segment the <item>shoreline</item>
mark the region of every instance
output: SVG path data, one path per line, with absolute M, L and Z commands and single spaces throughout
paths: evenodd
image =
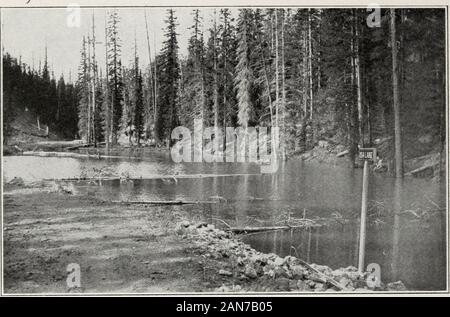
M 26 156 L 55 157 L 87 158 L 92 159 L 131 159 L 136 160 L 145 159 L 147 155 L 157 154 L 160 155 L 170 155 L 170 149 L 163 147 L 126 145 L 120 144 L 113 147 L 107 152 L 103 144 L 99 147 L 85 146 L 78 140 L 71 141 L 43 141 L 35 144 L 23 143 L 16 143 L 9 145 L 3 146 L 3 156 L 21 155 Z M 292 153 L 288 155 L 287 160 L 294 160 L 309 161 L 334 166 L 338 166 L 348 168 L 363 168 L 359 162 L 353 167 L 348 157 L 348 150 L 342 145 L 332 145 L 325 141 L 320 141 L 316 147 L 301 153 Z M 420 178 L 433 178 L 440 177 L 440 153 L 436 152 L 431 152 L 426 155 L 404 159 L 405 171 L 405 176 L 410 176 Z M 392 174 L 392 164 L 385 160 L 381 160 L 379 165 L 372 167 L 374 171 L 380 174 L 388 175 Z

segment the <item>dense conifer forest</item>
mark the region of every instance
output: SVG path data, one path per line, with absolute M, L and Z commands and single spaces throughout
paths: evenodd
M 204 125 L 217 127 L 278 126 L 285 141 L 285 154 L 302 153 L 314 147 L 320 140 L 345 145 L 354 157 L 358 145 L 367 146 L 385 140 L 399 140 L 397 146 L 390 142 L 383 155 L 393 159 L 394 155 L 412 157 L 442 151 L 445 140 L 445 11 L 440 9 L 382 9 L 379 21 L 370 17 L 366 9 L 240 9 L 234 14 L 227 8 L 215 9 L 207 28 L 201 9 L 192 10 L 192 25 L 189 30 L 178 30 L 176 12 L 167 9 L 165 36 L 162 50 L 152 60 L 147 15 L 142 20 L 147 32 L 147 43 L 133 43 L 148 47 L 149 56 L 138 56 L 136 48 L 132 63 L 124 63 L 121 54 L 122 41 L 131 39 L 120 39 L 118 31 L 121 27 L 120 12 L 116 10 L 108 11 L 105 43 L 96 46 L 95 29 L 80 42 L 79 72 L 73 79 L 57 78 L 48 64 L 47 57 L 34 68 L 4 51 L 3 56 L 4 96 L 4 124 L 5 142 L 12 133 L 10 122 L 23 111 L 30 111 L 63 139 L 82 138 L 88 143 L 114 145 L 124 138 L 135 146 L 168 144 L 171 130 L 179 124 L 193 129 L 193 119 L 200 119 Z M 187 55 L 179 53 L 178 32 L 190 32 Z M 95 54 L 106 54 L 106 65 L 99 65 Z M 140 67 L 139 58 L 148 61 L 145 68 Z

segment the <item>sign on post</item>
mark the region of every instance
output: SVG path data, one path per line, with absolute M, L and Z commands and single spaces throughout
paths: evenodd
M 359 159 L 363 160 L 367 160 L 372 162 L 376 162 L 375 161 L 377 157 L 377 152 L 376 148 L 359 148 Z
M 376 148 L 359 148 L 359 159 L 364 160 L 363 178 L 362 187 L 361 215 L 360 230 L 359 252 L 358 265 L 358 270 L 361 274 L 364 270 L 365 249 L 366 231 L 367 207 L 368 197 L 369 175 L 369 162 L 375 162 L 377 157 L 377 153 Z

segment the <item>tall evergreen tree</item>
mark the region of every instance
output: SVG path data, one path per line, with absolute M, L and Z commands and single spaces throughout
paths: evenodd
M 108 85 L 108 96 L 110 99 L 108 103 L 112 112 L 110 116 L 111 120 L 111 125 L 112 143 L 117 144 L 119 134 L 121 118 L 122 118 L 123 96 L 122 66 L 121 59 L 121 44 L 118 32 L 118 26 L 120 19 L 117 10 L 113 10 L 109 15 L 107 32 L 108 36 L 108 43 L 109 47 L 107 56 L 108 62 L 108 70 L 107 68 L 109 84 Z
M 135 108 L 134 121 L 136 140 L 138 146 L 140 145 L 141 137 L 144 130 L 144 111 L 143 88 L 143 83 L 142 74 L 140 70 L 138 70 L 135 80 L 136 81 L 134 94 L 135 96 Z
M 236 30 L 233 22 L 234 22 L 230 9 L 224 8 L 220 10 L 219 19 L 220 23 L 218 28 L 220 45 L 218 55 L 218 71 L 221 73 L 218 80 L 220 93 L 219 98 L 222 110 L 219 114 L 219 119 L 223 122 L 223 126 L 234 126 L 237 120 L 236 111 L 237 101 L 233 83 L 236 63 L 236 53 L 237 47 Z
M 253 111 L 253 107 L 251 99 L 251 94 L 253 75 L 251 71 L 249 54 L 250 28 L 249 22 L 251 21 L 251 10 L 247 9 L 241 9 L 239 14 L 237 35 L 238 43 L 237 55 L 238 62 L 236 68 L 236 76 L 234 80 L 235 88 L 237 92 L 238 108 L 238 123 L 245 128 L 247 127 Z
M 166 39 L 163 43 L 163 48 L 159 58 L 158 57 L 160 74 L 159 80 L 158 103 L 158 109 L 156 127 L 156 138 L 159 143 L 170 139 L 170 134 L 173 128 L 177 127 L 179 119 L 177 112 L 179 105 L 179 93 L 180 67 L 178 57 L 178 46 L 176 30 L 176 18 L 172 9 L 167 10 L 166 28 L 165 35 Z
M 188 42 L 188 54 L 182 70 L 182 99 L 181 110 L 182 113 L 181 120 L 184 126 L 193 126 L 193 119 L 199 119 L 204 123 L 207 119 L 207 115 L 205 83 L 205 54 L 203 30 L 203 19 L 200 14 L 200 10 L 197 9 L 192 11 L 193 21 L 193 25 L 190 27 L 192 34 Z
M 88 122 L 89 118 L 88 114 L 89 110 L 89 80 L 88 66 L 87 45 L 85 37 L 83 37 L 80 62 L 78 72 L 77 88 L 79 101 L 78 108 L 78 135 L 82 138 L 87 142 L 89 142 L 88 137 Z

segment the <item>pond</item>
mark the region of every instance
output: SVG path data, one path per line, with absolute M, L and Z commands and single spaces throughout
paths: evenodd
M 260 166 L 248 163 L 188 163 L 174 164 L 165 153 L 158 153 L 143 159 L 90 159 L 13 156 L 5 157 L 3 162 L 4 182 L 18 176 L 28 181 L 52 178 L 56 179 L 96 175 L 100 172 L 134 179 L 125 182 L 118 179 L 97 183 L 75 182 L 78 193 L 93 195 L 104 200 L 210 200 L 221 196 L 220 203 L 195 205 L 206 220 L 220 225 L 225 222 L 235 227 L 280 225 L 280 221 L 286 217 L 307 218 L 328 217 L 347 220 L 324 227 L 243 235 L 242 239 L 257 250 L 276 253 L 282 256 L 292 254 L 308 262 L 326 265 L 333 268 L 357 266 L 359 231 L 359 215 L 361 199 L 362 170 L 296 160 L 291 160 L 282 164 L 276 174 L 260 174 Z M 407 178 L 401 181 L 371 172 L 369 191 L 369 220 L 367 236 L 366 263 L 378 263 L 381 267 L 382 281 L 387 282 L 402 280 L 410 290 L 446 290 L 446 184 L 427 179 Z M 174 174 L 174 178 L 161 179 L 157 177 Z

